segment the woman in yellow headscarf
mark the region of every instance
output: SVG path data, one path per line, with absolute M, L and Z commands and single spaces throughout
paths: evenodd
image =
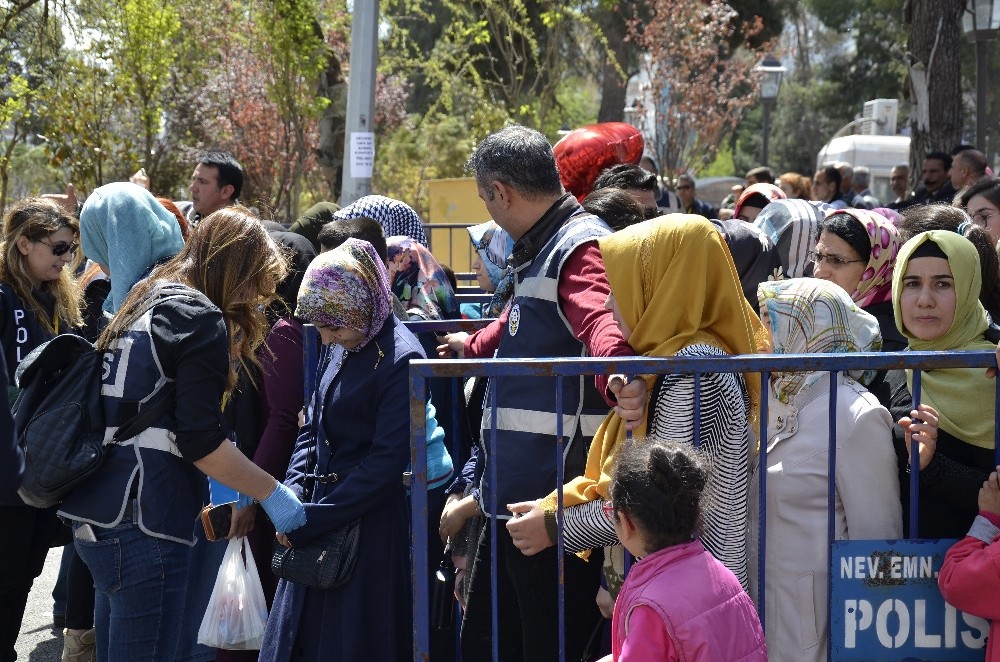
M 722 235 L 704 217 L 672 214 L 635 225 L 599 240 L 612 295 L 607 302 L 626 338 L 637 354 L 658 357 L 724 356 L 756 352 L 767 344 L 766 331 L 743 295 L 739 277 Z M 759 375 L 708 373 L 699 376 L 700 408 L 698 420 L 698 441 L 712 467 L 702 535 L 705 546 L 732 570 L 746 587 L 747 579 L 745 544 L 751 421 L 755 419 L 761 390 Z M 602 507 L 609 498 L 610 478 L 618 452 L 625 438 L 625 423 L 613 412 L 606 418 L 590 446 L 585 474 L 569 481 L 564 488 L 565 549 L 576 552 L 617 543 L 613 522 Z M 694 442 L 694 375 L 690 374 L 647 375 L 650 397 L 646 419 L 636 434 Z M 555 540 L 556 493 L 541 500 L 550 540 Z M 517 544 L 517 518 L 507 523 Z M 535 553 L 541 549 L 520 547 L 526 553 Z

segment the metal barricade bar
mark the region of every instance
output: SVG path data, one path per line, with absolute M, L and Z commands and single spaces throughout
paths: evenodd
M 414 660 L 428 660 L 429 626 L 424 605 L 428 604 L 426 544 L 426 455 L 424 437 L 424 382 L 431 377 L 485 377 L 495 379 L 534 377 L 557 377 L 556 433 L 558 442 L 557 457 L 561 459 L 563 447 L 562 379 L 601 374 L 652 374 L 687 373 L 695 375 L 695 440 L 699 440 L 698 413 L 701 404 L 700 381 L 705 373 L 759 373 L 763 382 L 760 407 L 758 468 L 760 491 L 759 553 L 758 572 L 760 590 L 759 603 L 763 604 L 766 549 L 766 495 L 769 379 L 772 372 L 804 372 L 821 371 L 830 373 L 829 416 L 828 549 L 832 549 L 836 532 L 833 507 L 836 491 L 836 433 L 837 373 L 847 370 L 878 370 L 913 369 L 912 408 L 920 404 L 920 371 L 938 368 L 983 368 L 996 366 L 995 354 L 991 352 L 922 352 L 870 353 L 846 354 L 748 355 L 729 357 L 674 357 L 664 358 L 632 357 L 609 359 L 555 359 L 423 360 L 411 362 L 411 459 L 414 470 L 413 501 Z M 558 531 L 560 659 L 565 657 L 563 589 L 563 465 L 557 461 Z M 919 456 L 915 442 L 911 454 L 911 532 L 916 532 L 919 482 Z M 491 572 L 497 577 L 497 514 L 496 490 L 490 490 Z M 497 422 L 496 388 L 490 388 L 490 447 L 495 449 Z M 497 595 L 494 589 L 492 596 L 493 659 L 499 661 Z M 996 415 L 1000 420 L 1000 382 L 998 378 Z M 496 484 L 496 462 L 490 462 L 491 481 Z M 1000 447 L 999 443 L 994 454 L 1000 465 Z M 759 614 L 762 625 L 766 626 L 763 607 Z M 450 321 L 448 330 L 454 330 L 456 322 Z M 831 550 L 828 554 L 828 568 L 832 558 Z

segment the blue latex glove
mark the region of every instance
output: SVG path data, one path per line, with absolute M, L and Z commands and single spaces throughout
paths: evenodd
M 248 495 L 241 493 L 240 492 L 238 498 L 235 504 L 236 510 L 240 510 L 254 502 L 254 498 Z
M 306 523 L 306 515 L 302 504 L 291 489 L 279 482 L 270 496 L 259 503 L 274 525 L 277 532 L 284 533 L 297 529 Z

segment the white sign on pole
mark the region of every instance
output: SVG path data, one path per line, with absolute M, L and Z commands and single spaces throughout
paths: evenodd
M 351 172 L 350 176 L 356 179 L 370 179 L 373 175 L 373 170 L 375 149 L 374 144 L 374 132 L 352 132 L 350 148 L 351 158 Z

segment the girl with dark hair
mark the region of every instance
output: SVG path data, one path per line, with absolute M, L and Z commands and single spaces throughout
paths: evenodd
M 64 212 L 55 202 L 40 198 L 27 198 L 14 205 L 3 220 L 3 239 L 0 245 L 0 344 L 7 368 L 9 406 L 16 400 L 17 390 L 14 386 L 14 375 L 20 361 L 33 349 L 57 334 L 81 325 L 80 294 L 69 267 L 76 255 L 78 232 L 77 220 Z M 42 509 L 26 506 L 12 490 L 10 498 L 0 503 L 0 527 L 17 536 L 17 541 L 4 547 L 0 557 L 4 570 L 0 583 L 0 660 L 6 662 L 16 659 L 15 646 L 29 593 L 34 579 L 41 573 L 48 550 L 61 527 L 53 508 Z
M 617 461 L 611 485 L 611 501 L 607 503 L 618 536 L 625 548 L 640 560 L 632 566 L 616 602 L 612 622 L 612 655 L 604 658 L 605 662 L 633 660 L 696 661 L 737 660 L 767 660 L 767 649 L 755 607 L 733 573 L 707 551 L 698 536 L 708 471 L 689 443 L 650 439 L 627 442 Z
M 305 524 L 305 513 L 294 493 L 249 461 L 230 440 L 222 409 L 237 383 L 237 365 L 257 364 L 256 352 L 267 330 L 261 308 L 273 296 L 275 285 L 285 275 L 285 261 L 257 219 L 242 207 L 226 207 L 201 221 L 183 250 L 130 289 L 97 342 L 107 369 L 102 388 L 108 440 L 120 424 L 144 409 L 166 401 L 165 411 L 137 436 L 120 444 L 107 444 L 103 466 L 66 497 L 59 514 L 73 521 L 76 550 L 92 572 L 97 593 L 95 620 L 97 659 L 111 661 L 172 660 L 181 633 L 193 527 L 205 493 L 205 474 L 241 493 L 239 503 L 246 506 L 255 498 L 280 531 L 289 531 Z

